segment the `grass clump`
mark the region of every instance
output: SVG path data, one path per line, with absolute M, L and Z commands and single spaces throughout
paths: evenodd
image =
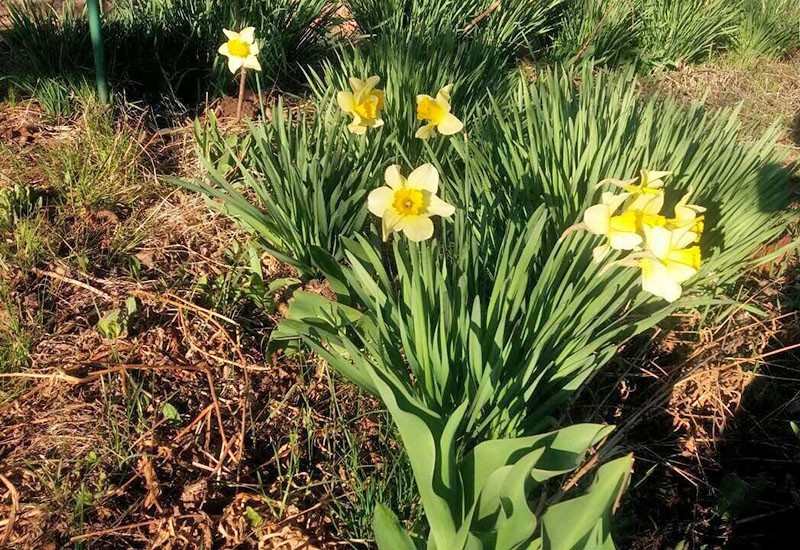
M 734 54 L 743 62 L 752 62 L 759 58 L 781 59 L 800 48 L 800 4 L 792 0 L 740 0 L 740 18 L 738 28 L 733 38 Z

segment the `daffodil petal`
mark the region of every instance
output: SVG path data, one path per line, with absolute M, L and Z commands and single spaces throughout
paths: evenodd
M 225 56 L 230 56 L 230 54 L 229 47 L 227 42 L 225 42 L 220 47 L 219 46 L 218 53 Z
M 437 215 L 443 217 L 449 217 L 455 213 L 455 207 L 446 202 L 435 195 L 430 195 L 427 211 L 429 215 Z
M 616 250 L 631 250 L 642 244 L 642 237 L 636 233 L 618 232 L 614 232 L 609 235 L 609 243 L 610 247 Z
M 600 204 L 589 207 L 584 213 L 583 222 L 590 233 L 597 235 L 604 235 L 608 233 L 609 229 L 609 208 L 604 204 Z
M 388 240 L 388 238 L 392 232 L 399 231 L 402 229 L 403 218 L 394 208 L 390 207 L 383 213 L 382 220 L 382 237 L 384 242 Z
M 609 252 L 611 248 L 608 244 L 604 244 L 596 247 L 592 250 L 593 259 L 595 263 L 599 263 L 606 257 Z
M 352 89 L 355 94 L 362 89 L 365 85 L 364 81 L 358 78 L 354 77 L 349 77 L 348 80 Z
M 640 261 L 640 265 L 642 269 L 642 286 L 643 290 L 655 295 L 663 298 L 669 302 L 673 302 L 679 298 L 682 292 L 680 284 L 671 278 L 665 266 L 659 261 L 651 259 L 645 259 Z
M 347 127 L 350 132 L 359 135 L 364 135 L 367 128 L 361 122 L 360 117 L 356 116 L 352 122 Z
M 447 113 L 442 121 L 438 124 L 437 128 L 440 133 L 444 135 L 452 135 L 457 133 L 461 131 L 464 126 L 462 122 L 456 117 L 451 113 Z
M 408 176 L 406 186 L 412 188 L 430 192 L 431 194 L 435 194 L 438 190 L 439 180 L 439 174 L 435 167 L 429 162 L 418 167 Z
M 390 189 L 395 190 L 404 186 L 405 182 L 405 178 L 401 174 L 399 165 L 394 164 L 387 167 L 384 174 L 384 178 L 387 185 Z
M 453 84 L 448 84 L 439 90 L 437 95 L 437 99 L 442 99 L 449 103 L 451 94 L 452 87 L 453 89 Z
M 255 27 L 247 27 L 243 29 L 239 32 L 239 36 L 242 41 L 249 44 L 253 43 L 255 39 Z
M 394 189 L 384 186 L 371 191 L 368 197 L 368 208 L 371 213 L 379 217 L 383 217 L 384 213 L 391 208 L 394 198 Z
M 652 252 L 658 258 L 663 259 L 668 255 L 672 241 L 672 233 L 664 227 L 656 227 L 644 226 L 643 230 L 645 234 L 646 244 L 646 248 Z
M 240 40 L 240 36 L 238 32 L 227 30 L 229 29 L 223 29 L 223 32 L 228 39 L 229 41 Z
M 433 124 L 428 124 L 421 127 L 416 131 L 415 136 L 417 138 L 426 140 L 433 136 L 436 130 L 436 126 Z
M 256 57 L 251 55 L 244 59 L 243 64 L 244 68 L 252 69 L 257 71 L 261 71 L 261 67 L 260 63 Z
M 376 75 L 372 76 L 368 77 L 368 78 L 364 84 L 364 87 L 370 90 L 374 88 L 380 81 L 380 77 Z
M 230 56 L 228 60 L 228 67 L 231 73 L 235 74 L 242 66 L 243 62 L 242 58 L 234 56 Z
M 694 268 L 685 264 L 674 262 L 669 262 L 666 266 L 668 276 L 677 283 L 682 283 L 694 276 L 698 272 Z
M 423 215 L 416 215 L 414 216 L 405 216 L 402 221 L 402 230 L 404 233 L 411 241 L 418 242 L 426 240 L 433 236 L 434 226 L 431 219 Z
M 609 192 L 603 192 L 601 196 L 601 202 L 608 207 L 609 215 L 613 215 L 622 203 L 630 197 L 630 194 L 625 192 L 617 194 Z
M 260 51 L 260 48 L 258 42 L 253 42 L 249 47 L 249 53 L 254 56 L 258 55 Z
M 353 111 L 354 106 L 354 102 L 353 93 L 345 91 L 341 91 L 337 93 L 337 102 L 339 106 L 345 113 L 349 113 Z

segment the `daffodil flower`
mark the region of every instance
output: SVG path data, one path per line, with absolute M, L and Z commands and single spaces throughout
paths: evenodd
M 367 198 L 369 211 L 382 219 L 382 240 L 386 241 L 391 233 L 402 231 L 412 241 L 423 241 L 433 236 L 434 228 L 431 216 L 449 217 L 455 212 L 455 208 L 438 197 L 439 174 L 433 165 L 425 164 L 415 169 L 406 179 L 401 174 L 398 165 L 389 166 L 385 172 L 386 185 L 372 191 Z
M 569 229 L 584 229 L 593 234 L 606 237 L 606 242 L 596 247 L 593 251 L 594 262 L 600 262 L 611 249 L 620 250 L 632 250 L 641 245 L 643 238 L 638 234 L 637 216 L 636 212 L 628 210 L 619 215 L 615 214 L 619 208 L 629 197 L 629 193 L 615 194 L 604 191 L 601 203 L 590 207 L 584 212 L 583 223 Z
M 385 123 L 381 118 L 381 111 L 384 105 L 384 93 L 374 88 L 380 81 L 379 76 L 371 76 L 366 81 L 350 76 L 349 81 L 352 92 L 340 91 L 337 95 L 337 101 L 342 111 L 354 118 L 348 126 L 348 130 L 355 134 L 361 135 L 365 134 L 368 128 L 381 127 Z
M 673 302 L 679 298 L 682 293 L 681 284 L 693 276 L 698 272 L 701 261 L 701 252 L 699 246 L 689 246 L 698 239 L 698 235 L 686 228 L 672 230 L 662 227 L 653 227 L 645 226 L 645 252 L 641 254 L 638 264 L 642 271 L 642 288 L 646 291 L 663 298 L 669 302 Z
M 667 219 L 665 225 L 669 229 L 681 229 L 686 228 L 697 236 L 697 241 L 704 230 L 704 216 L 702 215 L 707 209 L 697 205 L 688 204 L 689 198 L 692 192 L 691 188 L 681 199 L 675 207 L 675 214 L 674 218 Z
M 456 116 L 451 113 L 450 94 L 453 84 L 442 87 L 435 98 L 428 95 L 417 95 L 417 118 L 421 121 L 427 121 L 427 123 L 416 131 L 415 137 L 423 139 L 428 139 L 437 131 L 443 135 L 452 135 L 458 133 L 463 129 L 464 125 Z
M 261 72 L 261 66 L 257 58 L 259 51 L 259 47 L 255 39 L 255 27 L 248 27 L 237 33 L 223 28 L 223 32 L 229 40 L 221 46 L 218 51 L 221 55 L 228 57 L 228 67 L 231 73 L 235 74 L 240 68 L 251 69 Z
M 644 219 L 649 216 L 657 216 L 664 205 L 664 178 L 672 174 L 668 171 L 650 171 L 646 169 L 641 169 L 639 177 L 628 180 L 608 179 L 598 182 L 597 187 L 610 183 L 619 187 L 629 194 L 630 200 L 625 206 L 626 210 L 631 210 L 641 213 Z M 649 220 L 651 225 L 664 222 L 656 218 Z

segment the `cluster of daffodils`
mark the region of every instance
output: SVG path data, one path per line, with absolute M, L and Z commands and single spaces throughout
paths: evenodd
M 670 218 L 660 214 L 664 203 L 664 180 L 671 173 L 642 170 L 639 177 L 629 180 L 603 180 L 598 186 L 608 183 L 623 189 L 622 193 L 603 192 L 601 203 L 587 209 L 582 222 L 566 231 L 581 229 L 604 238 L 604 242 L 592 250 L 595 262 L 601 262 L 611 250 L 632 251 L 627 257 L 614 263 L 626 266 L 635 266 L 641 269 L 643 289 L 670 302 L 677 300 L 682 292 L 681 284 L 697 273 L 701 262 L 701 252 L 698 243 L 702 234 L 705 208 L 687 203 L 691 192 L 684 196 L 675 207 L 674 216 Z
M 385 186 L 373 190 L 368 197 L 368 210 L 381 219 L 383 241 L 387 241 L 391 233 L 402 232 L 409 240 L 417 242 L 433 237 L 434 225 L 431 218 L 435 216 L 448 217 L 454 214 L 455 208 L 437 196 L 439 185 L 439 173 L 432 164 L 424 164 L 411 172 L 407 178 L 402 175 L 398 165 L 389 166 L 385 172 Z M 376 88 L 380 81 L 379 76 L 371 76 L 365 80 L 349 77 L 350 91 L 338 91 L 337 101 L 342 111 L 353 119 L 347 127 L 352 134 L 365 135 L 368 129 L 383 126 L 382 112 L 384 105 L 384 92 Z M 438 133 L 442 135 L 452 135 L 461 131 L 465 125 L 451 112 L 450 97 L 452 84 L 441 88 L 435 98 L 422 94 L 417 96 L 417 119 L 425 124 L 416 132 L 415 137 L 427 139 Z
M 352 133 L 362 135 L 366 133 L 368 129 L 382 126 L 384 122 L 381 115 L 384 104 L 384 93 L 376 88 L 380 81 L 379 76 L 372 76 L 364 80 L 353 77 L 349 78 L 351 91 L 340 91 L 337 95 L 337 102 L 344 113 L 353 118 L 347 129 Z M 435 97 L 424 94 L 417 95 L 417 119 L 425 124 L 416 132 L 415 137 L 422 139 L 427 139 L 438 133 L 447 136 L 461 132 L 464 127 L 463 123 L 451 112 L 450 95 L 453 85 L 451 84 L 441 88 Z

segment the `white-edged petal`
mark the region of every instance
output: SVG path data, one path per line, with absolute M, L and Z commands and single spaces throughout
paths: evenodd
M 433 222 L 428 217 L 421 215 L 416 215 L 414 216 L 405 216 L 402 221 L 402 230 L 407 237 L 412 241 L 417 242 L 423 241 L 432 237 L 434 230 Z
M 429 162 L 418 167 L 408 176 L 406 186 L 412 188 L 430 192 L 431 194 L 435 194 L 438 190 L 439 182 L 439 174 L 435 167 Z
M 428 215 L 437 215 L 443 217 L 449 217 L 455 213 L 455 207 L 444 201 L 435 195 L 430 195 L 427 211 Z
M 462 122 L 456 117 L 452 113 L 448 113 L 444 118 L 437 126 L 439 132 L 444 135 L 452 135 L 457 133 L 461 131 L 464 126 Z
M 368 208 L 371 213 L 379 217 L 383 217 L 384 213 L 391 208 L 394 198 L 394 189 L 384 186 L 371 191 L 368 197 Z
M 395 164 L 387 167 L 384 173 L 384 179 L 387 185 L 390 189 L 395 190 L 400 188 L 404 186 L 406 180 L 402 175 L 400 171 L 400 166 Z

